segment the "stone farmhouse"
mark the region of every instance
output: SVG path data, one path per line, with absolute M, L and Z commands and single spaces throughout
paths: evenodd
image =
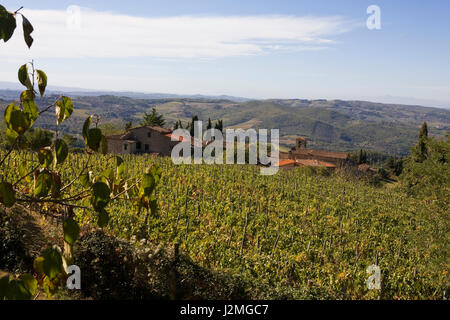
M 345 164 L 350 162 L 349 156 L 347 153 L 339 152 L 334 152 L 321 150 L 307 149 L 307 139 L 303 137 L 296 138 L 296 146 L 287 153 L 280 154 L 280 159 L 279 166 L 287 169 L 297 167 L 325 167 L 328 169 L 332 170 Z
M 139 127 L 128 129 L 125 133 L 116 135 L 107 136 L 108 146 L 108 152 L 116 154 L 140 154 L 145 153 L 166 156 L 170 156 L 172 149 L 179 141 L 171 141 L 171 131 L 162 127 L 156 126 L 142 126 Z

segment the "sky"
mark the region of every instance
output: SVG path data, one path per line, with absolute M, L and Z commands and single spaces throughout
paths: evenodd
M 34 45 L 28 50 L 23 40 L 21 28 L 17 28 L 12 39 L 6 43 L 0 42 L 0 81 L 17 81 L 17 69 L 25 62 L 33 60 L 37 67 L 45 71 L 50 85 L 102 90 L 217 95 L 223 94 L 251 98 L 352 99 L 397 97 L 450 102 L 450 1 L 383 0 L 283 0 L 263 1 L 259 0 L 119 1 L 36 1 L 26 0 L 16 1 L 0 0 L 0 4 L 12 12 L 23 6 L 21 11 L 34 26 Z M 380 29 L 368 29 L 366 22 L 371 15 L 366 12 L 371 4 L 380 7 Z

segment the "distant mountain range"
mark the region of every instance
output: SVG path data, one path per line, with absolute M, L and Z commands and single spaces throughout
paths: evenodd
M 178 94 L 162 93 L 149 93 L 126 91 L 114 91 L 96 90 L 72 87 L 54 86 L 48 86 L 47 91 L 48 93 L 59 94 L 65 93 L 64 94 L 72 96 L 91 96 L 110 95 L 127 97 L 139 99 L 154 99 L 177 98 L 188 98 L 219 99 L 240 102 L 248 101 L 255 99 L 225 95 Z M 368 101 L 380 103 L 412 105 L 450 109 L 450 101 L 444 101 L 429 99 L 421 99 L 386 95 L 384 96 L 365 96 L 357 97 L 357 100 L 364 101 Z M 17 95 L 16 93 L 23 90 L 23 86 L 17 83 L 0 81 L 0 98 L 7 99 L 14 99 Z
M 123 131 L 125 122 L 131 121 L 136 125 L 140 122 L 145 112 L 149 112 L 154 106 L 166 119 L 169 128 L 179 119 L 186 124 L 195 114 L 206 123 L 209 117 L 214 121 L 222 118 L 225 127 L 246 129 L 251 128 L 280 129 L 280 143 L 287 148 L 294 146 L 296 136 L 306 136 L 310 147 L 341 151 L 349 151 L 364 148 L 392 154 L 404 155 L 408 153 L 409 147 L 415 144 L 421 124 L 427 120 L 431 135 L 443 136 L 450 131 L 450 110 L 409 105 L 376 103 L 364 101 L 286 99 L 250 100 L 225 96 L 215 97 L 195 96 L 187 97 L 159 95 L 141 94 L 153 98 L 140 98 L 92 92 L 88 95 L 80 95 L 63 92 L 73 98 L 75 110 L 70 120 L 65 122 L 62 127 L 64 132 L 79 135 L 84 119 L 91 114 L 99 114 L 103 123 L 109 123 L 108 127 L 110 131 Z M 19 90 L 0 90 L 0 117 L 3 117 L 4 110 L 11 101 L 18 99 Z M 56 129 L 54 113 L 46 113 L 37 121 L 36 125 L 52 130 Z M 50 94 L 37 99 L 38 106 L 42 108 L 54 102 L 57 96 Z
M 126 91 L 113 91 L 93 90 L 80 88 L 53 86 L 48 86 L 47 91 L 48 94 L 64 94 L 70 96 L 95 96 L 108 95 L 121 96 L 139 99 L 154 99 L 177 98 L 188 98 L 211 99 L 224 99 L 239 102 L 248 101 L 248 98 L 238 97 L 226 95 L 213 96 L 196 94 L 192 95 L 171 94 L 165 93 L 146 93 Z M 15 99 L 18 91 L 23 91 L 23 87 L 19 84 L 10 82 L 4 82 L 0 81 L 0 98 L 5 99 Z

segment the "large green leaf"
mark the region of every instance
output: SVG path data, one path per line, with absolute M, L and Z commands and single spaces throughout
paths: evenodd
M 8 208 L 12 207 L 14 204 L 16 200 L 15 195 L 15 193 L 11 184 L 7 182 L 3 181 L 4 182 L 0 182 L 0 202 Z
M 123 159 L 119 156 L 116 156 L 116 159 L 117 177 L 121 177 L 125 170 L 125 163 Z
M 64 235 L 64 239 L 68 244 L 73 245 L 78 238 L 80 230 L 80 229 L 77 222 L 71 218 L 69 218 L 64 221 L 63 226 Z
M 91 199 L 93 207 L 97 212 L 101 212 L 108 204 L 110 200 L 110 189 L 106 183 L 102 182 L 97 182 L 93 184 L 92 189 L 92 199 Z
M 24 38 L 27 45 L 30 48 L 33 42 L 33 38 L 31 36 L 32 31 L 33 33 L 34 28 L 26 17 L 22 15 L 22 22 Z
M 55 148 L 56 162 L 57 164 L 61 164 L 64 162 L 68 155 L 68 147 L 65 141 L 61 139 L 57 139 L 56 141 L 55 139 Z
M 40 149 L 38 153 L 38 158 L 39 162 L 43 167 L 47 168 L 51 168 L 53 165 L 53 163 L 54 157 L 50 147 L 47 147 Z
M 56 278 L 62 273 L 63 269 L 63 263 L 62 259 L 61 250 L 56 246 L 45 249 L 42 255 L 43 261 L 43 269 L 44 273 L 50 280 L 54 280 Z
M 25 285 L 24 281 L 22 280 L 11 280 L 9 283 L 6 294 L 6 298 L 9 300 L 29 300 L 33 297 L 32 296 Z
M 12 103 L 5 109 L 4 118 L 8 128 L 16 132 L 21 136 L 30 126 L 30 121 L 28 116 L 14 103 Z
M 152 174 L 155 181 L 155 185 L 157 185 L 159 182 L 162 174 L 162 170 L 157 166 L 153 166 L 150 170 L 149 172 Z
M 27 99 L 23 101 L 22 105 L 25 113 L 29 115 L 28 116 L 32 124 L 38 117 L 38 108 L 36 104 L 33 100 L 29 100 Z
M 92 128 L 88 130 L 87 140 L 87 144 L 92 150 L 97 151 L 98 151 L 102 137 L 102 133 L 100 129 L 98 128 Z
M 110 218 L 108 212 L 104 209 L 100 211 L 98 215 L 98 220 L 97 222 L 98 226 L 102 228 L 107 226 L 109 222 Z
M 73 104 L 71 99 L 65 96 L 64 95 L 61 99 L 56 102 L 56 106 L 55 110 L 56 114 L 57 122 L 58 125 L 65 121 L 73 112 Z
M 7 11 L 4 7 L 0 5 L 0 39 L 3 39 L 5 43 L 6 42 L 10 39 L 13 34 L 16 27 L 16 20 L 13 14 Z
M 35 182 L 34 195 L 39 198 L 47 196 L 51 188 L 52 184 L 52 176 L 49 172 L 48 170 L 44 169 L 34 174 L 36 175 L 35 176 Z
M 88 188 L 91 187 L 92 183 L 91 174 L 90 172 L 85 172 L 87 173 L 83 173 L 80 177 L 80 180 L 79 180 L 81 184 L 84 188 Z
M 150 196 L 154 189 L 155 185 L 155 181 L 154 177 L 151 173 L 147 173 L 143 175 L 141 186 L 141 193 L 142 193 L 146 196 Z
M 37 280 L 30 274 L 24 274 L 20 275 L 19 279 L 23 281 L 23 285 L 30 295 L 30 297 L 34 296 L 36 292 L 37 288 Z
M 32 90 L 26 89 L 28 90 L 23 91 L 20 96 L 20 101 L 33 100 L 33 102 L 35 98 L 35 94 L 33 90 Z
M 105 135 L 102 134 L 100 145 L 100 152 L 104 155 L 106 155 L 108 152 L 108 143 Z
M 29 76 L 27 64 L 25 64 L 21 66 L 18 71 L 18 78 L 21 84 L 25 86 L 28 90 L 33 90 L 32 84 Z
M 11 145 L 13 145 L 16 140 L 19 136 L 18 133 L 13 130 L 9 128 L 7 128 L 5 133 L 7 142 Z
M 150 198 L 149 202 L 149 206 L 151 211 L 152 216 L 156 216 L 158 208 L 157 205 L 157 200 L 155 196 L 153 194 Z
M 9 276 L 8 274 L 0 278 L 0 302 L 2 299 L 3 301 L 6 296 L 9 285 Z
M 89 128 L 91 124 L 92 120 L 92 116 L 89 116 L 85 121 L 83 125 L 82 134 L 84 140 L 86 145 L 88 144 L 88 134 Z
M 61 193 L 61 185 L 62 185 L 61 181 L 61 177 L 59 173 L 57 172 L 53 172 L 51 173 L 52 177 L 52 181 L 51 192 L 52 198 L 59 198 Z
M 47 84 L 47 75 L 41 70 L 36 70 L 38 83 L 38 87 L 40 92 L 40 95 L 42 96 L 44 95 Z

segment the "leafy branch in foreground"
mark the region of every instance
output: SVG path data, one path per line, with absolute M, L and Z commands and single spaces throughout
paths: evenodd
M 98 126 L 100 121 L 99 116 L 89 116 L 84 123 L 82 133 L 88 157 L 83 169 L 73 178 L 62 174 L 63 166 L 68 158 L 69 148 L 65 140 L 60 138 L 59 128 L 56 130 L 55 137 L 50 146 L 36 149 L 24 134 L 31 129 L 38 118 L 54 108 L 57 128 L 72 115 L 74 108 L 72 100 L 66 96 L 59 96 L 54 103 L 41 110 L 38 109 L 35 99 L 38 93 L 35 89 L 36 83 L 40 95 L 44 96 L 47 85 L 47 76 L 44 71 L 36 69 L 33 61 L 20 66 L 18 73 L 18 80 L 25 88 L 18 100 L 7 106 L 4 115 L 6 126 L 6 138 L 11 147 L 0 159 L 0 205 L 10 209 L 15 205 L 24 206 L 43 215 L 47 215 L 61 220 L 63 227 L 64 250 L 55 245 L 44 250 L 34 262 L 34 275 L 24 274 L 17 277 L 7 275 L 0 278 L 0 299 L 29 299 L 34 297 L 39 286 L 50 296 L 64 283 L 68 276 L 68 267 L 73 261 L 73 247 L 80 234 L 80 227 L 76 220 L 75 209 L 94 212 L 98 226 L 103 228 L 107 226 L 109 221 L 108 205 L 114 200 L 133 200 L 138 210 L 145 208 L 156 214 L 155 187 L 160 178 L 161 172 L 158 168 L 148 169 L 142 178 L 131 179 L 127 177 L 125 164 L 122 158 L 116 157 L 114 170 L 108 169 L 96 176 L 88 168 L 94 154 L 106 154 L 108 150 L 107 139 Z M 9 13 L 0 5 L 0 38 L 6 42 L 10 39 L 16 26 L 15 18 L 18 12 Z M 34 29 L 27 19 L 22 16 L 26 44 L 30 47 L 33 41 L 30 34 Z M 14 156 L 21 164 L 18 169 L 19 173 L 10 174 L 10 168 L 4 164 Z M 31 160 L 27 159 L 28 154 L 32 155 Z

